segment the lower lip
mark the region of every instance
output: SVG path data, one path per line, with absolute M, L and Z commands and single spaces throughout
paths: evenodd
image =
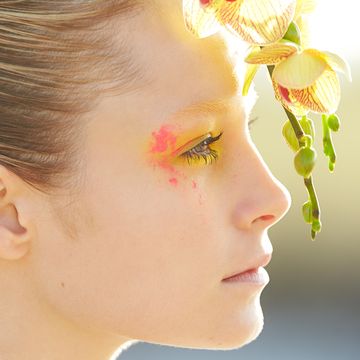
M 223 282 L 230 283 L 247 283 L 262 284 L 266 284 L 270 281 L 269 276 L 267 272 L 263 267 L 258 267 L 260 268 L 249 270 L 249 271 L 238 274 L 226 279 L 223 279 Z

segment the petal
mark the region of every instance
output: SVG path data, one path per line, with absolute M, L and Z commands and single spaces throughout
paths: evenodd
M 219 30 L 221 26 L 218 22 L 215 15 L 216 7 L 210 6 L 205 6 L 200 3 L 200 0 L 183 0 L 183 15 L 186 28 L 193 34 L 199 38 L 207 37 L 214 34 Z
M 303 90 L 291 89 L 290 91 L 292 96 L 300 103 L 305 107 L 314 112 L 320 113 L 324 113 L 328 114 L 335 113 L 338 107 L 340 100 L 340 86 L 338 77 L 335 71 L 328 66 L 327 68 L 320 78 L 312 85 Z
M 272 76 L 275 81 L 284 87 L 292 89 L 302 89 L 311 85 L 320 77 L 328 66 L 327 62 L 320 56 L 318 56 L 312 52 L 306 50 L 301 53 L 291 55 L 287 59 L 276 65 Z
M 219 22 L 226 25 L 231 30 L 237 33 L 244 40 L 249 43 L 257 45 L 264 45 L 276 42 L 283 37 L 287 30 L 290 23 L 293 19 L 296 5 L 296 0 L 239 0 L 237 1 L 223 1 L 223 4 L 217 13 Z
M 316 0 L 297 0 L 295 15 L 295 20 L 304 14 L 308 14 L 313 12 L 316 8 Z
M 257 48 L 250 53 L 245 59 L 245 62 L 252 64 L 262 64 L 273 65 L 278 63 L 284 60 L 293 54 L 297 52 L 297 47 L 289 42 L 287 43 L 277 43 L 266 46 L 261 49 Z
M 350 67 L 347 61 L 338 55 L 334 53 L 326 51 L 321 51 L 314 49 L 310 49 L 306 50 L 315 54 L 318 56 L 321 56 L 329 65 L 333 70 L 338 71 L 344 74 L 345 74 L 346 77 L 351 83 L 352 79 Z
M 258 65 L 256 65 L 248 64 L 244 78 L 244 83 L 242 93 L 243 96 L 246 96 L 248 93 L 248 91 L 253 80 L 260 66 Z
M 306 49 L 307 48 L 310 46 L 311 38 L 311 31 L 307 17 L 306 17 L 301 16 L 296 18 L 296 23 L 298 26 L 300 30 L 301 34 L 301 42 L 302 48 Z
M 301 117 L 299 116 L 307 115 L 309 111 L 310 110 L 306 108 L 292 96 L 291 92 L 287 89 L 282 87 L 274 81 L 272 81 L 276 99 L 281 102 L 285 109 L 286 109 L 296 116 Z

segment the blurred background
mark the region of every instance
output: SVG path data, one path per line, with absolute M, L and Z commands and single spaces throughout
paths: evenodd
M 285 360 L 360 359 L 360 231 L 357 227 L 360 223 L 360 120 L 357 113 L 360 106 L 360 47 L 358 39 L 357 1 L 318 0 L 319 6 L 311 18 L 311 24 L 313 36 L 312 44 L 320 50 L 328 50 L 339 54 L 346 58 L 351 66 L 353 80 L 350 84 L 341 73 L 342 98 L 338 112 L 342 126 L 338 133 L 332 134 L 337 154 L 337 162 L 334 173 L 329 173 L 325 156 L 320 151 L 322 147 L 321 116 L 310 114 L 316 125 L 316 137 L 315 146 L 318 151 L 318 160 L 313 174 L 314 182 L 321 207 L 323 228 L 313 243 L 310 236 L 310 228 L 302 219 L 301 206 L 307 199 L 307 193 L 301 177 L 297 175 L 293 166 L 293 153 L 282 138 L 281 128 L 287 118 L 280 105 L 274 101 L 274 95 L 264 67 L 255 77 L 255 88 L 259 96 L 251 117 L 259 117 L 252 129 L 252 138 L 272 172 L 289 190 L 292 196 L 292 206 L 286 217 L 268 232 L 274 249 L 272 261 L 267 267 L 271 280 L 262 292 L 261 301 L 265 321 L 263 331 L 255 341 L 237 350 L 225 351 L 190 350 L 142 343 L 136 344 L 123 352 L 119 359 L 123 360 L 182 359 L 192 360 L 269 359 Z

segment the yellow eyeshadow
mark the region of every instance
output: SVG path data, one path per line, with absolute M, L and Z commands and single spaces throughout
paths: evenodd
M 222 131 L 223 117 L 218 114 L 200 113 L 191 111 L 172 116 L 166 123 L 161 124 L 156 128 L 151 131 L 149 146 L 147 151 L 150 156 L 150 159 L 168 163 L 168 164 L 177 165 L 183 164 L 187 166 L 192 165 L 200 165 L 205 164 L 205 159 L 191 159 L 191 164 L 188 163 L 188 158 L 183 154 L 194 148 L 208 138 L 218 136 Z M 208 145 L 210 150 L 214 150 L 220 155 L 221 150 L 219 145 L 216 141 Z
M 210 116 L 205 116 L 188 115 L 186 119 L 182 117 L 175 119 L 177 124 L 176 127 L 176 139 L 177 137 L 175 148 L 174 155 L 184 151 L 194 143 L 194 146 L 204 140 L 211 133 L 213 134 L 218 132 L 218 128 L 217 119 Z
M 212 135 L 209 133 L 206 134 L 191 140 L 178 148 L 170 155 L 176 156 L 181 154 L 192 149 L 194 147 Z
M 208 138 L 218 136 L 220 132 L 212 132 L 204 135 L 188 142 L 186 145 L 181 147 L 177 153 L 177 155 L 172 156 L 171 163 L 174 165 L 178 165 L 196 168 L 214 164 L 218 158 L 222 156 L 223 147 L 220 139 L 211 143 L 212 144 L 207 145 L 207 151 L 202 154 L 194 152 L 189 152 Z

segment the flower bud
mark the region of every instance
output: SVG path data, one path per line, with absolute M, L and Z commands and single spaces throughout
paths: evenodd
M 315 232 L 320 232 L 321 228 L 321 224 L 322 225 L 319 219 L 314 219 L 312 225 L 312 230 Z
M 317 154 L 314 148 L 304 147 L 303 147 L 299 149 L 295 155 L 294 159 L 294 163 L 297 173 L 302 176 L 307 179 L 310 176 L 315 164 Z
M 313 138 L 309 135 L 306 134 L 302 136 L 301 139 L 302 142 L 305 143 L 306 148 L 307 147 L 311 147 L 311 146 L 313 142 Z
M 310 201 L 308 201 L 304 203 L 302 209 L 304 219 L 306 223 L 312 223 L 312 205 Z
M 289 147 L 295 152 L 299 150 L 299 143 L 295 133 L 291 124 L 289 120 L 285 122 L 282 129 L 282 133 Z
M 329 127 L 332 131 L 337 132 L 339 129 L 340 125 L 340 121 L 337 115 L 335 114 L 331 114 L 328 118 L 328 125 Z
M 308 116 L 303 116 L 300 120 L 299 122 L 302 128 L 305 133 L 306 134 L 312 137 L 313 140 L 315 137 L 315 131 L 313 123 L 314 122 L 310 119 L 306 117 Z

